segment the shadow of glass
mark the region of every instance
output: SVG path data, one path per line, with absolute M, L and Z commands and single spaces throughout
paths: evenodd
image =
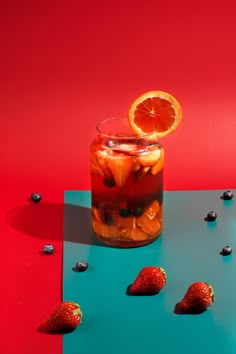
M 99 241 L 95 236 L 92 229 L 91 218 L 91 210 L 88 208 L 68 204 L 50 203 L 44 203 L 42 202 L 37 204 L 30 203 L 21 205 L 9 211 L 6 216 L 6 220 L 9 225 L 18 231 L 22 232 L 34 237 L 44 240 L 58 240 L 91 245 L 106 246 Z
M 64 240 L 66 241 L 85 244 L 92 245 L 96 245 L 105 247 L 109 247 L 106 245 L 101 243 L 95 236 L 92 229 L 91 214 L 91 210 L 88 208 L 66 204 L 64 206 Z

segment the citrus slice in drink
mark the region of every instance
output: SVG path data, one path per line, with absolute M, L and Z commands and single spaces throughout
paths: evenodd
M 131 228 L 135 227 L 136 221 L 135 217 L 133 216 L 123 217 L 118 214 L 115 220 L 116 224 L 120 227 L 127 228 Z
M 92 206 L 92 213 L 93 217 L 97 220 L 95 221 L 102 223 L 102 215 L 101 210 L 97 208 L 94 206 Z
M 142 241 L 148 238 L 148 234 L 147 234 L 141 229 L 137 227 L 132 229 L 131 228 L 130 237 L 131 239 L 135 241 Z
M 109 153 L 107 151 L 97 150 L 95 153 L 98 164 L 101 170 L 102 170 L 103 176 L 107 177 L 111 176 L 111 173 L 107 165 L 107 162 Z
M 93 151 L 90 156 L 91 168 L 92 173 L 97 174 L 103 176 L 104 176 L 104 173 L 102 169 L 99 164 L 95 154 L 94 153 Z
M 151 220 L 147 223 L 144 223 L 142 226 L 141 223 L 139 225 L 143 231 L 144 232 L 148 234 L 153 236 L 158 233 L 161 227 L 160 221 L 159 221 L 158 217 L 155 217 L 155 218 Z
M 128 115 L 129 124 L 132 130 L 138 135 L 142 135 L 150 133 L 156 131 L 155 135 L 157 139 L 168 135 L 177 129 L 180 123 L 182 118 L 182 110 L 180 105 L 177 100 L 173 96 L 166 92 L 162 91 L 150 91 L 143 94 L 139 97 L 131 104 L 129 108 Z
M 161 153 L 160 149 L 156 150 L 155 150 L 142 155 L 140 155 L 135 159 L 143 166 L 152 166 L 157 163 L 160 158 Z
M 158 201 L 157 200 L 153 200 L 150 204 L 145 210 L 143 216 L 146 215 L 147 215 L 150 220 L 152 220 L 158 213 L 160 209 L 160 205 Z M 141 215 L 140 220 L 142 217 Z
M 95 218 L 94 218 L 92 222 L 93 228 L 93 230 L 95 233 L 96 234 L 103 237 L 112 238 L 117 238 L 119 235 L 119 230 L 118 226 L 114 225 L 107 225 L 103 223 L 98 222 Z
M 156 175 L 163 169 L 164 165 L 164 150 L 162 147 L 160 150 L 160 157 L 158 161 L 153 165 L 151 169 L 151 173 L 152 175 Z

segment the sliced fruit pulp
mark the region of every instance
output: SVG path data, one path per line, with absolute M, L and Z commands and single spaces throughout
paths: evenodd
M 99 175 L 94 175 L 92 178 L 96 187 L 93 192 L 92 203 L 93 207 L 94 231 L 97 235 L 102 237 L 120 240 L 123 242 L 142 241 L 146 240 L 147 241 L 152 238 L 156 238 L 162 231 L 162 212 L 157 208 L 152 208 L 153 203 L 158 203 L 160 206 L 162 202 L 162 183 L 159 184 L 159 191 L 156 191 L 157 181 L 160 176 L 161 175 L 153 176 L 149 174 L 136 184 L 133 181 L 133 174 L 129 178 L 128 182 L 122 189 L 116 186 L 110 189 L 103 184 L 103 177 Z M 123 209 L 127 208 L 132 214 L 127 217 L 123 217 L 119 215 L 119 209 Z M 139 217 L 135 217 L 133 214 L 136 209 L 145 210 L 146 206 L 146 213 Z M 155 216 L 159 223 L 151 223 Z M 105 212 L 109 215 L 106 221 L 103 216 Z M 142 187 L 135 189 L 134 186 L 140 185 Z M 150 224 L 149 228 L 145 227 L 146 224 Z M 156 187 L 154 191 L 152 190 L 153 186 Z M 104 224 L 108 222 L 109 225 Z M 148 180 L 150 182 L 144 182 Z
M 175 118 L 175 112 L 170 102 L 166 100 L 162 99 L 158 97 L 152 97 L 154 98 L 149 98 L 144 101 L 138 105 L 137 104 L 136 111 L 136 115 L 134 119 L 136 125 L 141 126 L 143 131 L 146 133 L 152 132 L 153 130 L 157 129 L 158 132 L 166 131 L 169 127 L 173 125 Z M 145 124 L 143 123 L 145 118 Z
M 154 150 L 149 152 L 145 152 L 144 154 L 140 154 L 136 159 L 138 163 L 139 163 L 143 166 L 147 166 L 150 167 L 157 163 L 159 160 L 161 156 L 161 151 L 159 148 L 158 150 Z
M 118 187 L 123 187 L 125 184 L 131 172 L 133 165 L 133 161 L 132 157 L 126 155 L 120 154 L 116 154 L 111 156 L 107 159 L 107 166 L 111 172 L 114 179 Z
M 128 144 L 123 143 L 119 144 L 115 144 L 116 146 L 115 150 L 108 148 L 104 148 L 104 145 L 96 144 L 91 151 L 91 168 L 93 173 L 108 177 L 113 177 L 117 186 L 121 188 L 125 185 L 126 181 L 132 172 L 142 172 L 138 174 L 145 175 L 151 166 L 157 165 L 152 171 L 154 176 L 163 166 L 164 159 L 163 148 L 157 144 L 152 145 L 138 144 L 134 141 Z
M 97 216 L 99 212 L 93 213 L 93 230 L 98 236 L 120 240 L 126 242 L 135 241 L 133 240 L 141 241 L 150 239 L 155 238 L 161 233 L 162 229 L 162 213 L 160 208 L 158 213 L 152 219 L 144 210 L 144 214 L 141 217 L 137 216 L 121 217 L 117 212 L 117 210 L 110 209 L 109 219 L 104 219 L 103 216 L 100 220 Z M 100 211 L 99 206 L 97 207 L 92 207 Z
M 143 244 L 148 243 L 160 235 L 162 230 L 162 168 L 155 174 L 150 171 L 158 164 L 163 167 L 163 161 L 162 148 L 157 144 L 151 145 L 148 142 L 140 145 L 135 142 L 133 144 L 123 143 L 119 144 L 110 144 L 116 148 L 105 148 L 105 144 L 96 144 L 91 151 L 91 161 L 92 165 L 91 172 L 93 229 L 98 238 L 102 238 L 106 243 L 115 244 L 115 240 L 121 244 L 123 243 L 131 245 L 135 242 Z M 143 211 L 143 216 L 134 213 L 136 209 Z M 93 168 L 94 164 L 94 159 L 99 168 Z M 145 223 L 149 223 L 151 227 L 145 227 Z M 123 213 L 118 213 L 122 209 Z

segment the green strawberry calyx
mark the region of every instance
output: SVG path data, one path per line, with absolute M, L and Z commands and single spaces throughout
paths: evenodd
M 212 285 L 208 284 L 210 283 L 205 282 L 205 283 L 208 287 L 210 291 L 210 295 L 213 303 L 215 300 L 214 289 L 213 289 Z
M 159 269 L 163 274 L 165 278 L 165 281 L 167 279 L 167 275 L 165 271 L 162 267 L 159 267 Z
M 73 316 L 79 316 L 81 321 L 82 319 L 82 317 L 83 315 L 81 310 L 79 304 L 75 303 L 73 303 L 73 304 L 78 307 L 74 310 L 73 310 L 72 314 L 73 312 Z

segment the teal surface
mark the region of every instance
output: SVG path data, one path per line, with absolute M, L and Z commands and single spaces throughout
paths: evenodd
M 90 191 L 65 191 L 64 200 L 65 205 L 64 234 L 63 293 L 63 300 L 79 302 L 84 316 L 82 323 L 74 332 L 63 336 L 63 354 L 119 354 L 124 353 L 195 354 L 203 352 L 210 353 L 236 354 L 236 254 L 236 214 L 235 201 L 223 201 L 220 197 L 223 191 L 215 190 L 213 191 L 166 192 L 164 197 L 165 225 L 163 235 L 154 243 L 143 247 L 130 249 L 120 249 L 104 246 L 94 238 L 90 223 Z M 196 281 L 205 281 L 211 283 L 215 291 L 215 303 L 202 314 L 194 315 L 178 315 L 174 313 L 175 305 L 181 300 L 189 285 Z M 158 265 L 166 270 L 168 279 L 165 287 L 158 295 L 136 297 L 126 295 L 127 286 L 132 283 L 141 268 L 148 265 Z M 84 273 L 76 273 L 71 270 L 78 260 L 86 260 L 90 267 Z M 203 220 L 211 209 L 219 214 L 216 222 L 208 223 Z M 219 253 L 225 245 L 231 245 L 234 252 L 229 256 L 223 257 Z M 233 191 L 236 198 L 236 191 Z

